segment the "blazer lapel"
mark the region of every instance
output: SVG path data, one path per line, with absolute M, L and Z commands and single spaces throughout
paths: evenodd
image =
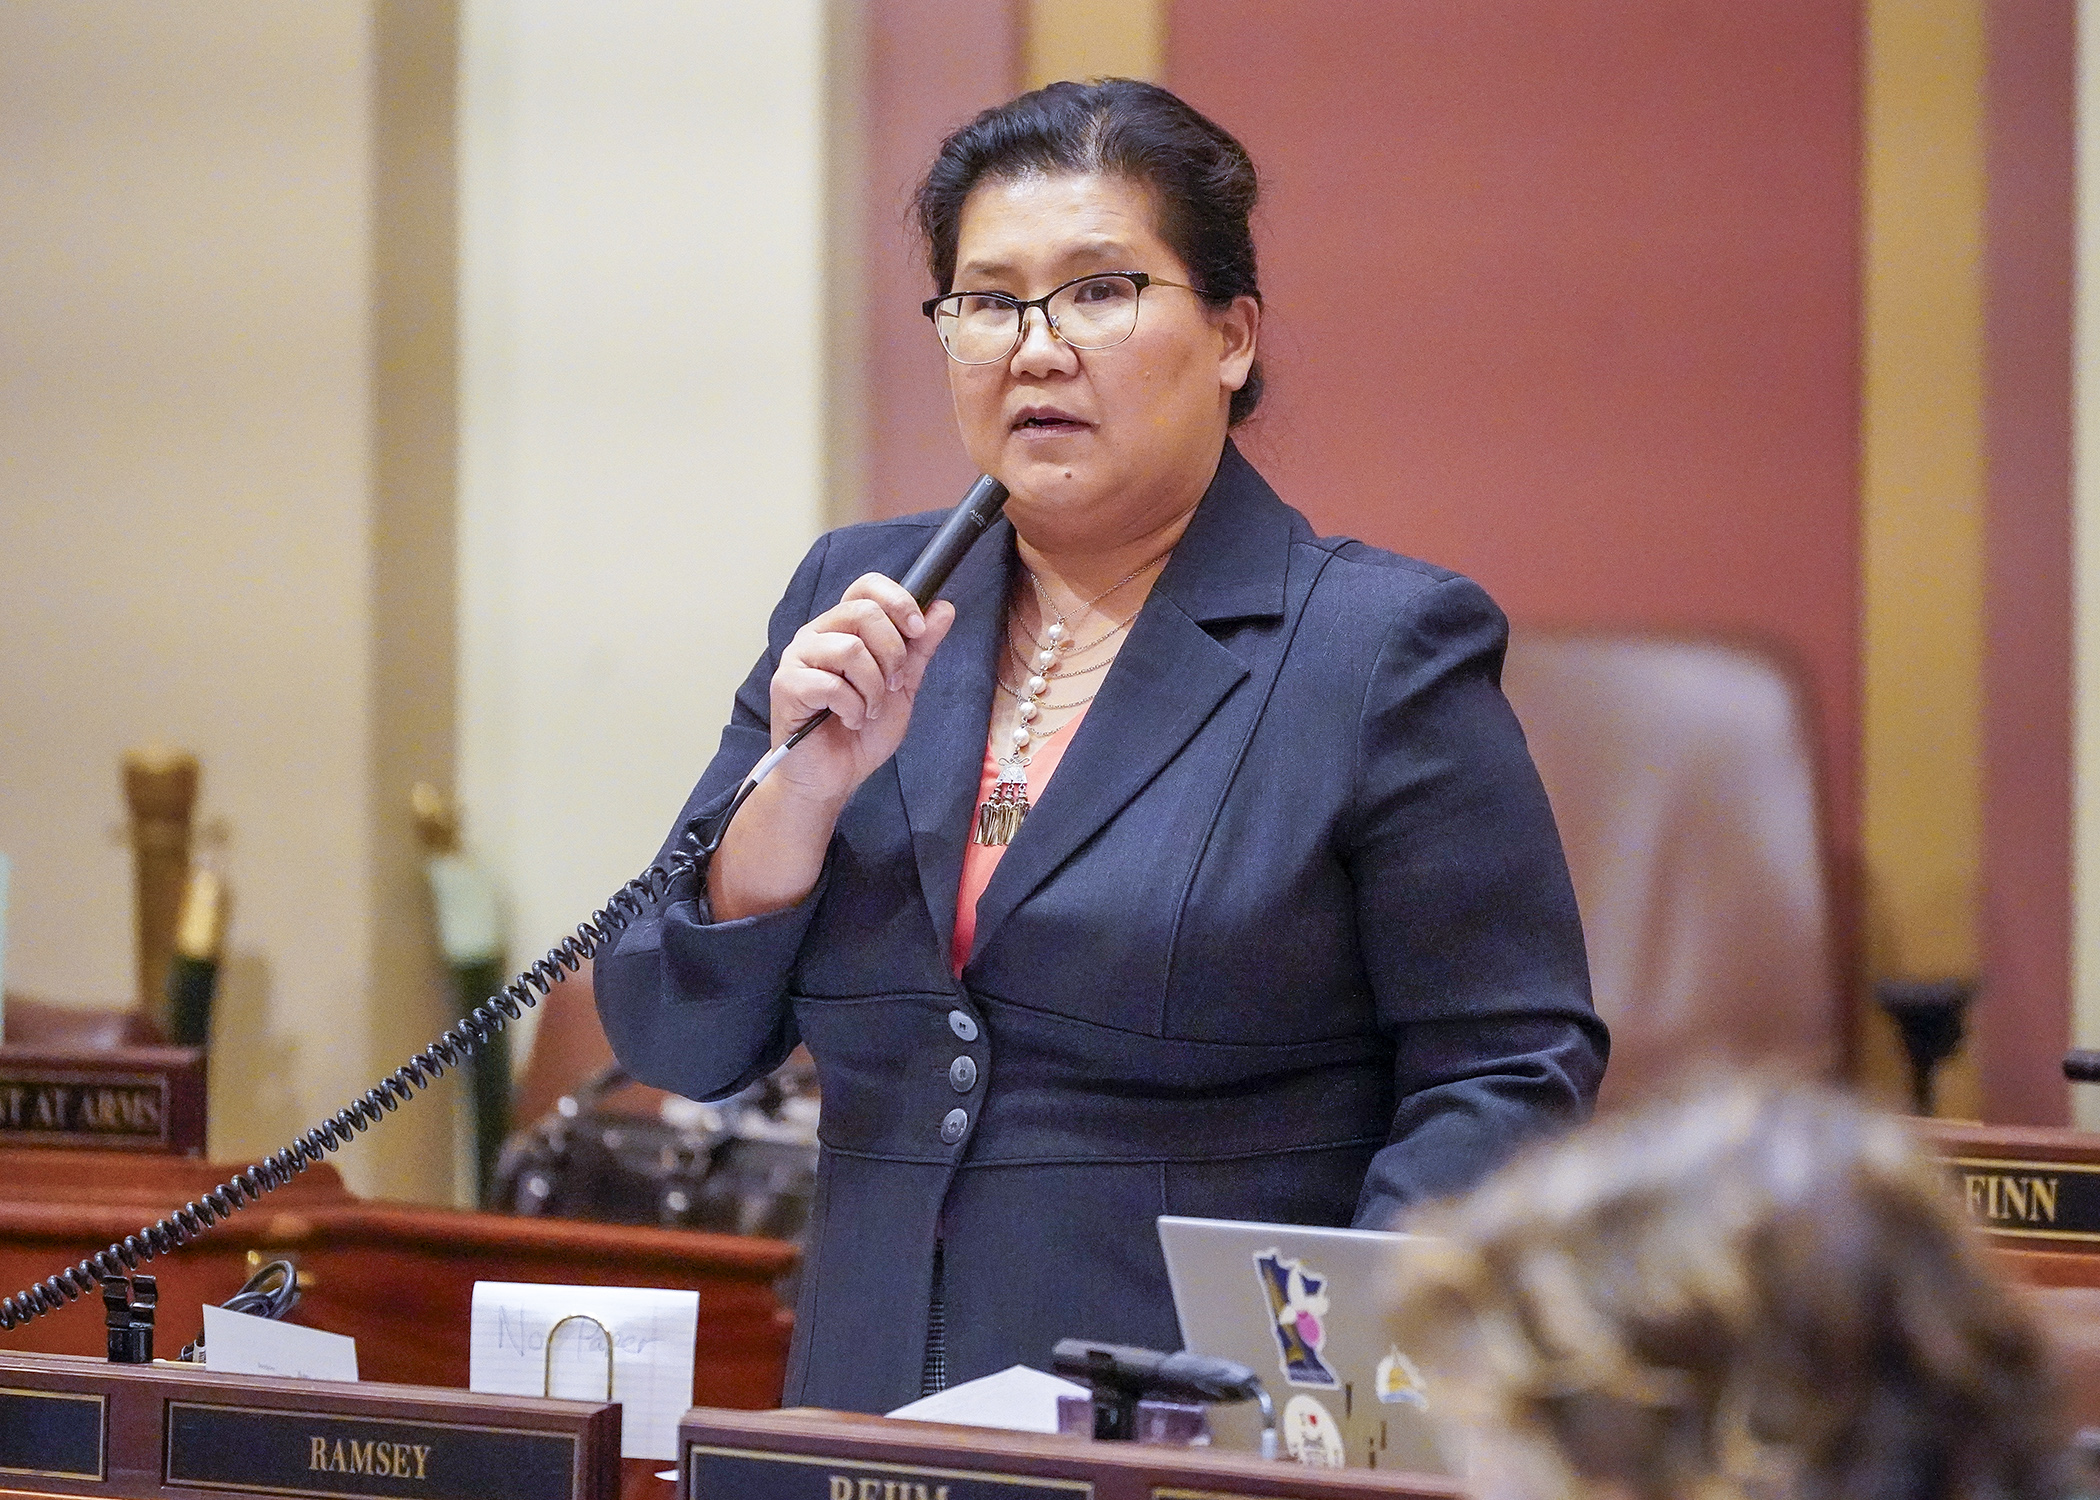
M 1228 441 L 1216 477 L 1038 804 L 1032 808 L 980 899 L 972 957 L 982 953 L 1008 915 L 1142 790 L 1202 727 L 1225 698 L 1248 674 L 1248 666 L 1204 627 L 1211 622 L 1282 615 L 1292 515 Z M 951 920 L 955 891 L 952 878 L 947 893 Z
M 972 824 L 980 780 L 1013 551 L 1012 527 L 1002 519 L 968 552 L 940 593 L 957 607 L 957 621 L 930 663 L 914 706 L 912 722 L 894 758 L 922 889 L 946 974 L 948 948 L 954 928 L 963 843 Z

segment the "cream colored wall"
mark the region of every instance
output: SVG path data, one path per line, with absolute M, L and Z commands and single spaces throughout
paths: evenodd
M 1058 80 L 1116 76 L 1162 81 L 1166 48 L 1167 0 L 1025 0 L 1022 70 L 1025 88 L 1033 89 Z
M 567 3 L 563 0 L 469 0 L 464 9 L 461 114 L 460 788 L 470 844 L 499 872 L 512 903 L 513 956 L 522 961 L 551 943 L 648 862 L 714 746 L 734 689 L 763 645 L 765 618 L 822 520 L 831 434 L 825 406 L 827 39 L 822 0 Z
M 385 654 L 415 649 L 377 639 L 374 536 L 414 502 L 374 510 L 374 446 L 387 417 L 374 403 L 372 218 L 374 8 L 361 0 L 13 0 L 0 10 L 0 771 L 0 846 L 14 861 L 7 974 L 12 989 L 59 1000 L 120 1005 L 131 998 L 129 858 L 109 835 L 122 816 L 116 765 L 124 748 L 153 738 L 193 748 L 204 763 L 203 811 L 231 825 L 224 863 L 237 899 L 212 1083 L 212 1154 L 247 1159 L 336 1108 L 384 1062 L 375 1039 L 437 1019 L 427 962 L 379 957 L 429 951 L 412 902 L 402 931 L 382 931 L 374 915 L 405 861 L 406 823 L 374 776 L 395 730 L 374 717 L 375 681 Z M 428 1118 L 361 1142 L 340 1159 L 354 1187 L 398 1196 L 449 1192 L 444 1165 L 420 1147 Z M 445 736 L 407 760 L 448 762 Z M 394 696 L 413 704 L 422 678 L 408 670 Z M 418 604 L 414 587 L 394 590 L 397 614 Z
M 1976 978 L 1979 964 L 1978 889 L 1982 836 L 1983 432 L 1984 0 L 1871 0 L 1867 7 L 1863 172 L 1864 226 L 1862 417 L 1862 776 L 1866 964 L 1874 978 Z M 1895 1100 L 1907 1097 L 1907 1071 L 1894 1030 L 1872 1005 L 1861 1006 L 1863 1079 Z M 1963 1058 L 1940 1075 L 1941 1114 L 1972 1115 L 1979 1109 L 1974 1073 Z

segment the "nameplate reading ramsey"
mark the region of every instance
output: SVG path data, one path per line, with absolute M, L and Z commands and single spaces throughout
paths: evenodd
M 1075 1496 L 1093 1500 L 1093 1485 L 1084 1481 L 845 1460 L 840 1458 L 694 1445 L 687 1448 L 687 1500 L 743 1500 L 760 1494 L 771 1500 L 1072 1500 Z
M 102 1396 L 0 1388 L 0 1474 L 102 1481 L 104 1477 L 106 1402 Z
M 446 1500 L 568 1500 L 577 1490 L 577 1440 L 573 1435 L 404 1420 L 346 1417 L 169 1402 L 165 1480 L 170 1485 L 356 1500 L 372 1497 L 442 1496 Z
M 1952 1174 L 1959 1198 L 1972 1225 L 1996 1235 L 2047 1241 L 2100 1242 L 2100 1166 L 2069 1162 L 1955 1158 L 1942 1163 Z

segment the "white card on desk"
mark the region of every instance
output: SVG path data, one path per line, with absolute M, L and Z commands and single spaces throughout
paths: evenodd
M 1058 1432 L 1058 1398 L 1062 1395 L 1090 1396 L 1090 1388 L 1019 1364 L 999 1372 L 958 1384 L 887 1413 L 892 1418 L 1046 1433 Z
M 612 1337 L 611 1398 L 622 1404 L 622 1457 L 676 1459 L 677 1425 L 692 1401 L 699 1296 L 696 1291 L 477 1282 L 473 1292 L 469 1388 L 475 1392 L 588 1400 L 607 1400 L 606 1333 Z M 547 1342 L 558 1326 L 550 1360 Z
M 349 1337 L 207 1305 L 203 1309 L 206 1368 L 212 1372 L 357 1382 L 355 1340 Z

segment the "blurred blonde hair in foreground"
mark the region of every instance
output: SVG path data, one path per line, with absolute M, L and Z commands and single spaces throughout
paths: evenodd
M 1418 1214 L 1404 1227 L 1439 1240 L 1423 1249 L 1402 1288 L 1395 1318 L 1433 1369 L 1438 1403 L 1468 1441 L 1473 1491 L 1488 1500 L 1613 1496 L 1685 1500 L 2028 1500 L 2058 1492 L 2058 1428 L 2043 1342 L 2024 1301 L 1994 1275 L 1982 1244 L 1957 1215 L 1950 1186 L 1898 1121 L 1825 1089 L 1770 1083 L 1713 1088 L 1612 1118 L 1515 1161 L 1466 1199 Z

